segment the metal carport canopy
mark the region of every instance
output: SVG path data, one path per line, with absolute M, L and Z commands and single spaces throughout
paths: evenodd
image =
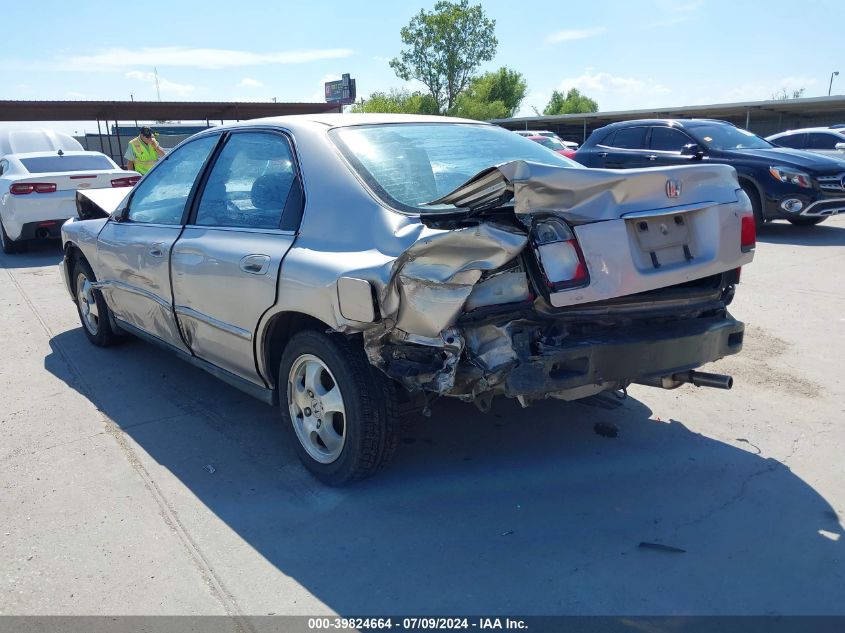
M 310 114 L 341 111 L 336 104 L 321 103 L 229 102 L 96 101 L 10 101 L 0 101 L 0 121 L 43 121 L 136 120 L 243 120 L 264 117 L 298 114 Z
M 490 121 L 509 129 L 536 128 L 543 124 L 574 124 L 586 121 L 590 125 L 595 127 L 617 121 L 656 118 L 732 118 L 743 117 L 750 113 L 758 112 L 791 114 L 798 113 L 805 115 L 828 113 L 845 116 L 845 95 L 823 97 L 731 103 L 604 112 L 547 116 L 540 116 L 499 119 Z

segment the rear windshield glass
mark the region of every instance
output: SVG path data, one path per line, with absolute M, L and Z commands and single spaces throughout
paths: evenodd
M 410 123 L 360 126 L 333 129 L 329 134 L 362 178 L 391 206 L 411 212 L 445 210 L 455 210 L 452 205 L 428 206 L 424 204 L 449 193 L 486 168 L 514 160 L 522 160 L 563 167 L 582 168 L 579 164 L 547 149 L 531 140 L 496 126 L 450 123 L 441 124 Z
M 52 156 L 25 158 L 19 160 L 30 173 L 66 172 L 98 170 L 111 170 L 117 168 L 105 155 L 93 155 L 59 156 Z

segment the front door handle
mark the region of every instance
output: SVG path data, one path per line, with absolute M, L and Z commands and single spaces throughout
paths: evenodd
M 271 259 L 269 255 L 257 254 L 244 256 L 240 262 L 240 269 L 244 272 L 251 274 L 262 275 L 267 273 Z
M 646 158 L 647 160 L 652 161 L 656 160 L 657 156 L 653 154 L 650 154 L 646 156 Z
M 149 255 L 153 257 L 163 257 L 167 251 L 166 247 L 164 242 L 155 242 L 150 245 L 148 251 Z

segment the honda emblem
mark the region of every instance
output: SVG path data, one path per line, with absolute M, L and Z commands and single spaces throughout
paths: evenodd
M 681 194 L 682 186 L 680 181 L 676 180 L 669 179 L 666 183 L 665 191 L 668 198 L 678 198 Z

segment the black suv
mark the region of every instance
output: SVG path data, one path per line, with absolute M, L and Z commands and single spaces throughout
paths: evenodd
M 676 120 L 655 119 L 620 122 L 595 130 L 575 155 L 575 160 L 588 167 L 607 168 L 631 168 L 691 164 L 701 161 L 728 164 L 736 169 L 740 185 L 750 198 L 758 225 L 768 220 L 785 219 L 797 225 L 815 225 L 832 215 L 845 211 L 845 160 L 802 151 L 777 147 L 765 140 L 728 122 L 702 119 Z

